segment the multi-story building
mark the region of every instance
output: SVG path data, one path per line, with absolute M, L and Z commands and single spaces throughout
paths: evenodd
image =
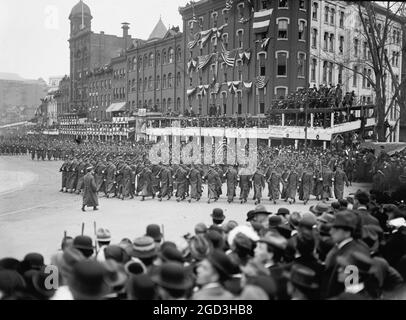
M 310 64 L 309 75 L 310 85 L 328 85 L 334 86 L 340 84 L 344 94 L 348 92 L 354 92 L 357 102 L 364 104 L 374 103 L 375 97 L 373 88 L 367 78 L 375 78 L 372 66 L 372 58 L 358 11 L 358 4 L 347 1 L 313 0 L 311 4 L 310 35 Z M 386 49 L 394 72 L 400 76 L 401 72 L 402 58 L 401 45 L 402 21 L 400 17 L 392 16 L 390 38 L 386 43 Z M 395 130 L 390 134 L 388 141 L 398 141 L 399 135 L 399 127 L 398 123 L 399 113 L 398 107 L 394 106 L 388 113 L 388 120 L 390 125 L 395 126 Z M 386 12 L 384 8 L 377 6 L 374 7 L 378 28 L 383 26 L 385 22 Z M 386 96 L 391 97 L 393 90 L 391 77 L 387 75 L 386 86 Z
M 306 0 L 295 1 L 291 0 L 265 1 L 261 0 L 225 2 L 220 0 L 214 1 L 202 0 L 178 9 L 182 15 L 184 35 L 185 95 L 189 107 L 199 114 L 263 114 L 274 98 L 285 97 L 288 93 L 307 86 L 308 82 L 309 33 L 308 24 L 310 13 L 310 1 Z
M 184 108 L 184 78 L 185 66 L 184 61 L 183 38 L 179 28 L 173 27 L 168 30 L 160 19 L 148 39 L 142 43 L 127 51 L 127 57 L 128 67 L 126 75 L 127 85 L 126 87 L 128 94 L 127 98 L 128 104 L 133 110 L 144 108 L 153 111 L 165 113 L 170 112 L 183 112 Z
M 58 89 L 55 93 L 54 95 L 57 101 L 57 109 L 58 119 L 60 115 L 61 115 L 69 113 L 70 107 L 70 79 L 66 74 L 59 83 L 59 85 Z
M 110 64 L 103 67 L 95 69 L 90 73 L 88 77 L 89 85 L 89 104 L 88 115 L 89 119 L 94 120 L 107 120 L 107 115 L 106 110 L 110 105 L 112 101 L 112 92 L 113 70 Z
M 124 52 L 131 43 L 131 37 L 128 33 L 128 24 L 123 25 L 124 32 L 122 37 L 112 35 L 108 35 L 103 32 L 99 34 L 95 33 L 91 30 L 91 23 L 92 17 L 90 9 L 83 1 L 81 1 L 73 7 L 69 17 L 71 27 L 69 43 L 70 45 L 70 69 L 71 91 L 71 99 L 73 110 L 87 114 L 89 106 L 89 74 L 96 69 L 103 67 L 110 62 L 111 58 L 118 56 L 122 52 Z

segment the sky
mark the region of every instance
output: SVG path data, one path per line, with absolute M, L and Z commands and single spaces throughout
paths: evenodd
M 72 8 L 80 0 L 0 0 L 0 72 L 17 73 L 23 78 L 32 79 L 42 78 L 48 82 L 49 77 L 56 76 L 62 76 L 69 73 L 69 46 L 68 41 L 70 29 L 69 15 Z M 147 39 L 161 16 L 165 26 L 179 26 L 182 30 L 182 18 L 178 11 L 179 6 L 184 6 L 190 0 L 85 0 L 84 2 L 89 6 L 93 17 L 92 24 L 92 30 L 96 33 L 103 31 L 107 34 L 122 35 L 121 22 L 130 22 L 130 33 L 132 37 Z

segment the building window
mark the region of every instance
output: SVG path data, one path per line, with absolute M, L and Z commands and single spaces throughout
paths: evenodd
M 333 81 L 333 73 L 334 65 L 331 61 L 329 64 L 329 84 L 331 85 Z
M 147 90 L 148 80 L 145 76 L 144 81 L 144 89 L 142 90 L 146 91 Z
M 329 48 L 330 52 L 334 52 L 334 34 L 330 34 L 330 46 Z
M 223 42 L 223 46 L 224 44 L 225 49 L 228 49 L 228 34 L 226 33 L 225 32 L 222 36 Z
M 222 63 L 223 73 L 223 82 L 226 83 L 228 79 L 227 69 L 227 65 L 224 63 Z
M 268 8 L 268 1 L 266 0 L 261 0 L 261 9 L 259 10 L 267 10 Z
M 224 10 L 222 12 L 223 14 L 223 18 L 224 24 L 228 24 L 229 14 L 229 10 Z
M 153 90 L 153 85 L 152 76 L 150 76 L 148 80 L 148 88 L 149 90 Z
M 333 7 L 331 10 L 330 20 L 330 24 L 333 25 L 335 24 L 335 10 Z
M 160 85 L 161 79 L 159 75 L 157 75 L 156 82 L 156 89 L 159 90 L 160 89 Z
M 322 79 L 323 83 L 327 83 L 327 73 L 328 65 L 327 61 L 323 61 L 323 70 Z
M 325 24 L 328 24 L 329 20 L 329 7 L 327 6 L 326 5 L 324 15 L 325 19 L 324 20 Z
M 162 82 L 162 89 L 166 89 L 167 83 L 167 76 L 165 75 L 163 75 Z
M 313 4 L 312 19 L 317 21 L 318 11 L 318 2 L 314 2 Z
M 258 55 L 259 63 L 259 75 L 261 76 L 265 76 L 266 74 L 266 55 L 263 53 Z
M 165 97 L 162 101 L 162 112 L 167 112 L 166 100 Z
M 173 78 L 171 73 L 169 73 L 168 76 L 168 86 L 169 90 L 171 88 L 173 88 Z
M 217 12 L 213 12 L 211 16 L 212 18 L 213 28 L 216 28 L 217 26 L 218 17 L 218 13 Z
M 358 71 L 358 67 L 356 66 L 354 66 L 353 73 L 353 87 L 357 87 L 357 83 Z
M 193 77 L 190 76 L 189 79 L 189 87 L 192 87 L 193 85 Z
M 343 54 L 344 38 L 344 36 L 340 36 L 339 41 L 339 53 L 342 54 Z
M 302 20 L 299 21 L 298 34 L 298 39 L 301 40 L 305 40 L 305 28 L 306 22 Z
M 174 62 L 174 50 L 175 49 L 171 48 L 169 50 L 169 62 L 170 64 Z
M 316 82 L 316 71 L 317 63 L 317 59 L 312 59 L 311 70 L 311 82 Z
M 287 39 L 288 37 L 288 20 L 286 19 L 279 19 L 278 22 L 278 39 Z
M 338 83 L 341 84 L 344 82 L 342 80 L 343 76 L 343 67 L 344 66 L 340 65 L 338 67 Z
M 238 30 L 237 33 L 238 42 L 239 48 L 241 48 L 242 50 L 243 46 L 243 40 L 244 30 Z
M 371 78 L 371 71 L 372 73 L 371 69 L 368 69 L 368 73 L 367 71 L 368 76 L 367 83 L 367 88 L 370 88 L 371 86 L 370 82 L 368 80 L 369 79 Z
M 154 62 L 154 54 L 152 53 L 150 53 L 149 58 L 149 67 L 152 67 Z
M 227 114 L 227 94 L 226 92 L 222 92 L 222 96 L 223 114 Z
M 340 15 L 339 26 L 340 28 L 344 28 L 344 15 L 345 15 L 344 11 L 340 11 Z
M 299 9 L 306 10 L 305 5 L 305 1 L 303 0 L 299 0 Z
M 317 29 L 313 29 L 312 32 L 312 46 L 313 48 L 317 48 L 317 37 L 318 31 Z
M 244 17 L 244 3 L 240 3 L 240 5 L 239 3 L 237 7 L 238 13 L 238 17 L 239 19 L 243 19 Z
M 166 50 L 163 50 L 162 55 L 162 64 L 166 64 L 167 60 Z
M 305 70 L 306 54 L 304 53 L 299 52 L 298 55 L 298 77 L 300 77 L 300 78 L 305 76 Z
M 177 74 L 176 82 L 176 86 L 179 87 L 181 86 L 181 74 L 179 71 Z
M 329 38 L 328 32 L 325 32 L 324 35 L 324 46 L 323 48 L 326 52 L 328 49 L 328 36 Z
M 283 52 L 279 52 L 278 54 L 277 52 L 277 76 L 287 76 L 287 53 Z
M 178 96 L 175 110 L 178 111 L 181 109 L 181 100 Z
M 279 0 L 278 3 L 278 8 L 288 8 L 288 1 L 286 0 Z
M 362 83 L 362 88 L 365 88 L 366 84 L 366 80 L 367 70 L 366 68 L 363 68 L 363 72 Z
M 171 98 L 168 98 L 167 101 L 167 107 L 168 111 L 171 111 L 172 105 L 171 106 L 172 101 Z
M 237 91 L 237 112 L 238 114 L 242 114 L 242 91 Z
M 279 99 L 284 99 L 286 96 L 287 92 L 287 88 L 285 87 L 276 87 L 275 90 L 276 98 Z
M 177 62 L 181 62 L 182 57 L 182 53 L 181 48 L 178 48 L 177 51 Z

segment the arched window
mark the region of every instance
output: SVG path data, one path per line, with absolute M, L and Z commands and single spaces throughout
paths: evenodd
M 137 62 L 137 58 L 135 57 L 133 57 L 132 64 L 132 70 L 135 71 L 136 70 Z
M 152 108 L 152 99 L 149 99 L 148 103 L 148 107 L 151 108 Z
M 158 111 L 162 112 L 160 111 L 162 111 L 161 108 L 160 101 L 158 98 L 156 101 L 156 106 L 158 107 Z
M 166 83 L 167 79 L 166 75 L 163 75 L 162 88 L 162 89 L 166 89 L 167 81 Z
M 160 88 L 160 84 L 161 80 L 160 75 L 157 75 L 156 82 L 156 89 L 159 90 Z
M 168 63 L 173 63 L 174 61 L 174 52 L 173 48 L 170 48 L 168 51 Z
M 176 82 L 176 86 L 179 87 L 181 86 L 181 73 L 179 72 L 177 73 Z
M 144 63 L 143 68 L 145 69 L 147 67 L 148 61 L 148 56 L 145 54 L 143 59 Z
M 138 83 L 138 91 L 141 91 L 142 85 L 142 78 L 139 78 Z
M 152 53 L 150 53 L 149 58 L 149 67 L 152 67 L 154 63 L 154 54 Z
M 166 108 L 166 100 L 165 97 L 162 101 L 162 112 L 166 112 L 167 111 Z
M 182 56 L 182 52 L 180 47 L 178 47 L 177 52 L 177 56 L 176 54 L 177 60 L 177 62 L 181 62 Z
M 173 86 L 173 78 L 171 73 L 169 73 L 168 76 L 168 88 L 172 88 Z
M 157 65 L 158 67 L 161 63 L 161 55 L 158 51 L 156 59 L 157 61 Z
M 174 110 L 179 111 L 181 108 L 181 101 L 180 97 L 177 98 L 176 109 Z
M 168 111 L 171 110 L 171 106 L 172 108 L 171 103 L 172 103 L 171 98 L 168 98 L 167 101 L 167 107 Z
M 166 64 L 166 59 L 167 55 L 166 54 L 166 50 L 164 49 L 162 53 L 162 64 Z
M 144 79 L 144 85 L 143 90 L 146 91 L 148 82 L 148 80 L 146 76 Z
M 142 68 L 142 64 L 143 60 L 142 62 L 142 56 L 140 56 L 138 60 L 138 70 L 141 70 Z

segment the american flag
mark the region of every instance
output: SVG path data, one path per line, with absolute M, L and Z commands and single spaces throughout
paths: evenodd
M 253 28 L 256 34 L 257 33 L 264 33 L 268 31 L 270 23 L 271 16 L 274 9 L 270 9 L 268 10 L 256 12 L 254 14 L 254 19 Z
M 212 57 L 212 54 L 208 54 L 210 55 L 199 56 L 198 59 L 198 68 L 199 70 L 205 67 L 209 62 Z
M 228 10 L 232 9 L 233 3 L 234 0 L 226 0 L 225 8 Z
M 264 76 L 257 76 L 256 81 L 256 87 L 259 89 L 261 89 L 265 87 L 267 83 L 266 77 Z
M 230 56 L 232 55 L 231 51 L 226 51 L 222 42 L 223 49 L 223 53 L 222 51 L 221 56 L 223 60 L 228 66 L 233 67 L 234 67 L 235 61 L 235 57 Z

